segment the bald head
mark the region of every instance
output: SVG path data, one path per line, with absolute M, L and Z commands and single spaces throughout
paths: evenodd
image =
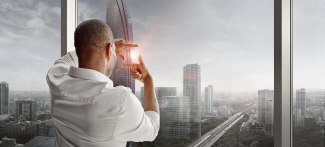
M 79 24 L 75 31 L 74 36 L 74 43 L 77 53 L 78 51 L 87 50 L 96 50 L 105 48 L 105 46 L 109 43 L 114 43 L 114 40 L 112 32 L 108 25 L 104 22 L 100 20 L 95 19 L 91 19 L 83 22 Z

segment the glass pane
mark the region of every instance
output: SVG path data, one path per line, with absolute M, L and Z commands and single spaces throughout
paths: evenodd
M 101 19 L 106 22 L 111 28 L 115 37 L 120 37 L 134 41 L 140 45 L 144 60 L 155 80 L 156 92 L 160 106 L 161 125 L 159 134 L 154 142 L 130 143 L 134 146 L 194 146 L 198 145 L 223 146 L 273 146 L 273 102 L 274 98 L 273 89 L 274 84 L 273 80 L 274 36 L 274 9 L 272 0 L 232 0 L 180 1 L 165 0 L 161 1 L 115 0 L 78 0 L 78 23 L 93 18 Z M 135 94 L 143 103 L 143 89 L 141 83 L 135 82 Z M 123 82 L 118 85 L 124 85 L 132 88 L 132 82 Z M 118 75 L 111 77 L 114 82 L 119 80 Z M 119 69 L 119 62 L 114 70 Z
M 41 142 L 50 145 L 54 145 L 54 127 L 51 121 L 51 106 L 48 86 L 46 82 L 46 74 L 49 69 L 60 56 L 61 46 L 60 47 L 61 5 L 60 0 L 33 0 L 23 1 L 1 0 L 0 3 L 0 47 L 0 65 L 1 69 L 0 76 L 0 136 L 0 146 L 15 146 L 15 144 L 27 144 L 31 146 L 35 146 Z
M 316 147 L 325 146 L 324 138 L 325 114 L 324 106 L 325 98 L 325 77 L 324 79 L 325 71 L 324 69 L 325 65 L 324 54 L 325 56 L 325 41 L 324 43 L 325 35 L 325 1 L 309 0 L 294 0 L 293 3 L 293 89 L 294 87 L 293 96 L 293 147 Z

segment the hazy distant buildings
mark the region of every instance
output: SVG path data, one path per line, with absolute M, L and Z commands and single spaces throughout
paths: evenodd
M 213 101 L 212 103 L 213 95 L 213 86 L 211 85 L 207 86 L 209 87 L 205 87 L 205 106 L 206 114 L 212 113 Z
M 133 33 L 131 21 L 127 5 L 124 0 L 108 0 L 107 4 L 106 21 L 106 22 L 111 29 L 113 33 L 114 38 L 120 38 L 124 39 L 128 41 L 133 41 Z M 111 78 L 115 86 L 124 85 L 122 86 L 130 87 L 133 93 L 135 92 L 135 83 L 134 79 L 131 78 L 131 73 L 129 68 L 124 68 L 121 66 L 125 63 L 124 62 L 121 58 L 118 57 L 116 64 L 112 73 Z M 126 63 L 130 63 L 130 51 L 128 48 L 125 52 L 126 59 L 125 60 Z
M 296 90 L 296 126 L 304 126 L 304 119 L 306 116 L 306 92 L 304 88 L 303 88 Z
M 194 133 L 191 133 L 190 139 L 195 139 L 201 136 L 201 111 L 200 107 L 201 83 L 201 79 L 200 66 L 197 64 L 187 64 L 183 69 L 183 95 L 189 97 L 190 110 L 190 114 L 191 130 L 195 130 L 198 132 Z
M 222 118 L 224 119 L 229 117 L 233 115 L 234 111 L 235 110 L 231 107 L 225 106 L 220 106 L 214 109 L 214 113 L 218 115 L 217 116 L 218 118 Z
M 160 105 L 161 105 L 161 102 L 160 102 L 163 96 L 176 96 L 177 90 L 177 88 L 175 87 L 155 87 L 155 93 Z M 144 87 L 141 87 L 140 96 L 140 100 L 142 104 L 144 100 Z
M 8 114 L 9 112 L 9 84 L 6 82 L 1 82 L 0 85 L 0 115 L 4 114 Z
M 26 100 L 22 100 L 20 101 L 16 101 L 16 110 L 17 116 L 21 119 L 25 119 L 31 121 L 36 119 L 37 108 L 37 104 L 36 101 Z
M 166 137 L 173 140 L 182 139 L 189 139 L 190 129 L 190 112 L 189 101 L 189 97 L 183 96 L 163 96 L 161 99 L 163 104 L 165 104 L 161 110 L 160 115 L 161 113 L 161 123 L 160 136 Z
M 271 135 L 273 135 L 273 117 L 274 99 L 274 94 L 273 90 L 265 89 L 263 90 L 258 90 L 258 122 L 264 126 L 264 130 L 266 134 Z

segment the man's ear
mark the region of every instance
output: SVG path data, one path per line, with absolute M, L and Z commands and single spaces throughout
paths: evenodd
M 106 56 L 109 58 L 110 57 L 110 53 L 111 43 L 109 43 L 106 45 L 105 52 Z

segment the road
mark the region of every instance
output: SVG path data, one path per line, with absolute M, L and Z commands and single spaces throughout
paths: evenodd
M 246 109 L 232 116 L 227 120 L 217 127 L 212 130 L 208 132 L 198 139 L 188 146 L 189 147 L 209 147 L 211 146 L 218 140 L 234 125 L 244 116 L 244 112 L 245 112 L 251 108 L 247 109 Z

